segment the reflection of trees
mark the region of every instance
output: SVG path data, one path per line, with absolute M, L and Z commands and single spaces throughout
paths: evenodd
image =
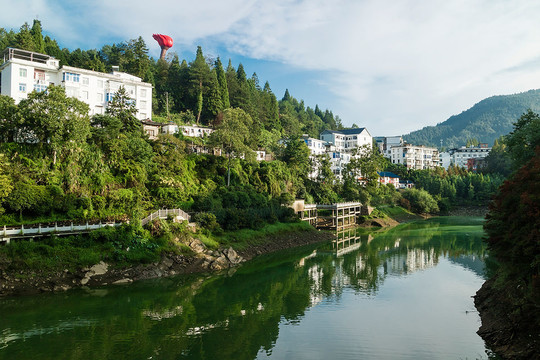
M 457 230 L 434 221 L 419 224 L 408 224 L 388 231 L 369 234 L 361 229 L 354 235 L 359 238 L 351 243 L 361 245 L 354 251 L 337 256 L 336 250 L 330 245 L 319 251 L 317 256 L 307 256 L 314 248 L 296 250 L 265 257 L 245 265 L 231 276 L 185 277 L 146 282 L 124 287 L 71 292 L 64 295 L 49 295 L 0 301 L 0 359 L 147 359 L 151 357 L 155 359 L 254 359 L 261 348 L 270 352 L 279 336 L 279 326 L 282 321 L 293 323 L 300 321 L 306 310 L 326 298 L 335 297 L 338 301 L 346 288 L 369 294 L 375 294 L 386 277 L 392 274 L 406 274 L 415 269 L 435 264 L 440 255 L 462 259 L 471 254 L 482 259 L 486 256 L 478 226 L 464 227 Z

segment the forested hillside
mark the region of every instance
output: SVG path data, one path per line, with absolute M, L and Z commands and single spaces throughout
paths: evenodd
M 466 145 L 467 141 L 476 138 L 479 142 L 488 143 L 491 147 L 496 139 L 511 132 L 513 128 L 513 123 L 530 108 L 535 112 L 540 112 L 540 90 L 531 90 L 527 92 L 509 95 L 494 96 L 483 100 L 461 114 L 452 116 L 447 120 L 434 126 L 425 127 L 404 136 L 405 140 L 414 144 L 434 146 L 439 147 L 442 138 L 444 148 L 452 148 Z
M 306 133 L 316 138 L 323 129 L 335 129 L 341 126 L 341 120 L 329 110 L 321 110 L 317 105 L 313 108 L 294 98 L 286 91 L 281 100 L 273 93 L 268 82 L 260 84 L 256 72 L 249 77 L 241 63 L 235 68 L 230 60 L 225 67 L 220 58 L 214 59 L 205 57 L 201 47 L 197 48 L 196 57 L 193 61 L 181 60 L 175 53 L 170 53 L 166 60 L 156 60 L 149 56 L 147 45 L 142 37 L 111 45 L 104 45 L 100 50 L 94 49 L 86 50 L 61 48 L 57 41 L 48 36 L 43 37 L 41 22 L 35 19 L 32 26 L 26 23 L 17 31 L 0 28 L 0 52 L 8 46 L 50 55 L 60 60 L 60 64 L 102 72 L 110 72 L 113 66 L 119 66 L 120 71 L 126 72 L 141 78 L 155 86 L 153 94 L 153 113 L 157 121 L 169 119 L 178 122 L 194 122 L 205 125 L 213 125 L 221 120 L 219 114 L 227 108 L 240 108 L 249 114 L 254 122 L 253 126 L 263 139 L 258 146 L 264 147 L 268 141 L 277 142 L 280 138 L 298 135 Z

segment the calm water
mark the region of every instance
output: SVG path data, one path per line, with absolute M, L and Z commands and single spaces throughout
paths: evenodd
M 235 272 L 219 276 L 192 276 L 141 282 L 131 285 L 0 300 L 0 359 L 324 359 L 488 359 L 484 343 L 476 333 L 481 323 L 471 298 L 483 283 L 486 250 L 482 242 L 481 218 L 440 218 L 420 223 L 403 225 L 386 232 L 348 232 L 339 234 L 340 242 L 272 254 L 244 265 Z

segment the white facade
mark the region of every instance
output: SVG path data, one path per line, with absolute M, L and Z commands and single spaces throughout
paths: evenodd
M 482 159 L 486 157 L 489 153 L 491 149 L 487 144 L 482 144 L 478 147 L 466 147 L 464 146 L 460 148 L 451 149 L 447 152 L 441 154 L 442 160 L 443 158 L 442 165 L 444 168 L 448 168 L 448 166 L 453 165 L 460 167 L 467 168 L 469 159 Z
M 16 103 L 27 98 L 28 93 L 35 91 L 45 91 L 49 85 L 60 85 L 64 87 L 67 95 L 78 99 L 88 104 L 90 108 L 89 115 L 104 114 L 109 102 L 121 85 L 125 88 L 127 93 L 134 101 L 137 111 L 136 116 L 139 120 L 150 119 L 152 115 L 152 85 L 144 82 L 138 77 L 117 71 L 108 74 L 67 66 L 60 67 L 58 60 L 50 56 L 18 49 L 9 48 L 4 51 L 3 56 L 4 63 L 0 67 L 0 93 L 14 98 Z
M 305 142 L 308 147 L 310 151 L 311 157 L 324 154 L 326 151 L 326 141 L 313 138 L 312 138 L 307 135 L 303 135 L 301 139 Z
M 214 130 L 210 128 L 192 125 L 184 125 L 179 127 L 181 131 L 184 136 L 195 137 L 202 137 L 210 135 Z
M 327 147 L 326 152 L 328 153 L 331 163 L 331 169 L 340 181 L 343 179 L 343 173 L 347 164 L 355 157 L 359 157 L 358 149 L 365 147 L 371 150 L 373 142 L 373 138 L 366 128 L 351 128 L 353 129 L 333 130 L 324 130 L 319 137 L 327 143 Z
M 404 144 L 400 146 L 395 146 L 391 148 L 391 160 L 393 164 L 400 164 L 404 165 L 409 169 L 413 169 L 417 170 L 424 169 L 434 169 L 440 165 L 438 149 L 424 146 L 417 146 L 409 144 Z
M 334 145 L 338 151 L 350 153 L 355 150 L 359 147 L 366 145 L 370 148 L 372 147 L 373 138 L 367 130 L 366 128 L 353 128 L 355 129 L 332 130 L 325 130 L 320 134 L 320 139 L 325 141 L 330 144 Z

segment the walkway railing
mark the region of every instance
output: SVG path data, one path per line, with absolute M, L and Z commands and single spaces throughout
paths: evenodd
M 55 233 L 66 235 L 87 232 L 106 227 L 115 227 L 120 226 L 123 222 L 110 222 L 94 224 L 90 224 L 87 222 L 84 224 L 74 225 L 72 221 L 70 225 L 59 225 L 56 223 L 54 225 L 44 225 L 40 224 L 28 226 L 21 225 L 20 227 L 8 227 L 4 225 L 2 230 L 0 227 L 0 242 L 4 241 L 8 243 L 10 238 L 20 238 L 40 236 Z
M 184 211 L 180 209 L 162 209 L 153 213 L 146 217 L 141 220 L 141 225 L 145 225 L 153 220 L 157 218 L 164 219 L 165 219 L 170 215 L 177 217 L 181 217 L 184 220 L 190 221 L 190 215 L 188 214 Z
M 50 234 L 67 235 L 87 232 L 106 227 L 116 227 L 121 225 L 125 222 L 109 222 L 93 224 L 86 223 L 74 225 L 72 221 L 70 225 L 46 224 L 48 225 L 37 224 L 24 226 L 24 225 L 13 227 L 12 226 L 8 227 L 4 225 L 2 229 L 0 226 L 0 245 L 2 242 L 9 243 L 10 239 L 21 238 L 31 238 Z M 190 216 L 184 211 L 180 209 L 163 209 L 154 212 L 140 221 L 143 226 L 156 218 L 165 219 L 170 216 L 179 217 L 184 220 L 190 221 Z

